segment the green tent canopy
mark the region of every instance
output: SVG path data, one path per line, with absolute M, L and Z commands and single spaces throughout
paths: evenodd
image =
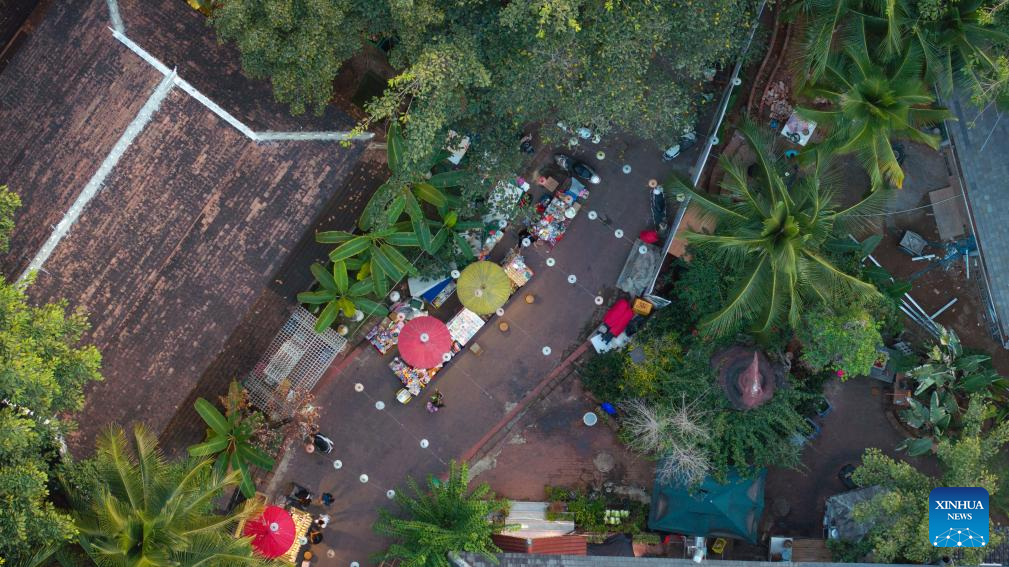
M 650 530 L 694 536 L 744 539 L 756 544 L 758 536 L 758 526 L 764 507 L 764 492 L 766 469 L 762 469 L 752 478 L 743 478 L 734 470 L 730 470 L 726 483 L 720 483 L 708 476 L 699 486 L 692 488 L 673 481 L 662 483 L 657 479 L 653 489 L 648 524 Z

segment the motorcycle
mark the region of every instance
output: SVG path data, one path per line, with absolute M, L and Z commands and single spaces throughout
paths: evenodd
M 670 147 L 665 150 L 662 157 L 663 161 L 671 161 L 677 157 L 696 143 L 696 133 L 691 132 L 681 137 L 678 143 Z
M 651 212 L 652 220 L 657 232 L 661 235 L 665 233 L 668 228 L 666 200 L 663 187 L 658 186 L 651 190 Z

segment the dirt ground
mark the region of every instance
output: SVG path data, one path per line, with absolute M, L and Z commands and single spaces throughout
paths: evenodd
M 912 256 L 898 246 L 905 231 L 911 230 L 931 242 L 939 242 L 939 234 L 928 193 L 952 185 L 958 193 L 961 185 L 951 175 L 952 169 L 947 161 L 952 159 L 946 151 L 934 151 L 926 146 L 904 142 L 907 158 L 903 166 L 906 176 L 903 188 L 896 191 L 888 213 L 880 216 L 880 228 L 884 239 L 872 254 L 897 279 L 912 282 L 911 296 L 928 314 L 933 314 L 954 298 L 958 301 L 934 320 L 956 331 L 965 345 L 992 354 L 994 366 L 1003 374 L 1009 372 L 1009 354 L 989 334 L 982 298 L 983 288 L 979 259 L 972 257 L 969 280 L 964 262 L 956 261 L 947 268 L 929 266 L 927 261 L 912 261 Z M 838 163 L 841 174 L 842 191 L 839 198 L 842 203 L 850 203 L 868 187 L 868 177 L 851 157 Z M 910 342 L 920 345 L 932 339 L 918 324 L 907 319 L 905 323 L 905 333 Z M 933 247 L 926 252 L 940 253 Z
M 832 381 L 826 384 L 824 394 L 833 406 L 831 413 L 817 420 L 822 429 L 821 435 L 805 447 L 801 470 L 770 469 L 765 490 L 765 511 L 760 531 L 770 536 L 822 537 L 822 523 L 825 498 L 847 491 L 837 474 L 845 464 L 859 464 L 866 447 L 876 447 L 892 457 L 904 459 L 913 464 L 917 469 L 930 474 L 939 472 L 934 459 L 908 458 L 896 452 L 895 447 L 907 436 L 886 416 L 892 406 L 892 392 L 886 383 L 859 376 L 846 382 Z
M 576 376 L 571 376 L 522 417 L 503 444 L 472 466 L 476 481 L 489 483 L 498 495 L 514 500 L 539 501 L 545 498 L 544 486 L 597 487 L 607 483 L 640 489 L 645 493 L 650 492 L 655 464 L 626 450 L 617 438 L 615 422 L 603 418 L 593 427 L 584 426 L 582 416 L 597 405 L 585 395 L 582 384 Z

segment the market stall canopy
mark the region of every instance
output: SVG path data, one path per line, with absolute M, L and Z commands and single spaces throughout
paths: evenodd
M 420 316 L 412 319 L 406 323 L 400 332 L 398 343 L 400 355 L 404 361 L 412 367 L 425 369 L 436 367 L 444 363 L 444 354 L 451 354 L 452 340 L 448 327 L 441 321 L 431 316 Z
M 650 530 L 695 536 L 743 539 L 756 544 L 758 535 L 758 525 L 764 509 L 764 490 L 766 469 L 762 469 L 754 478 L 742 478 L 736 470 L 730 470 L 726 483 L 720 483 L 708 476 L 699 486 L 691 487 L 672 480 L 664 483 L 656 479 L 653 490 L 648 522 Z
M 660 248 L 637 239 L 629 252 L 623 268 L 617 280 L 617 287 L 633 296 L 643 295 L 648 289 L 655 275 L 659 270 L 663 258 Z
M 266 558 L 276 558 L 285 555 L 294 543 L 297 535 L 295 523 L 290 514 L 282 508 L 275 506 L 267 506 L 259 517 L 246 523 L 243 534 L 252 537 L 251 545 L 256 552 Z
M 719 382 L 726 396 L 736 409 L 747 410 L 758 406 L 770 400 L 773 396 L 778 382 L 784 380 L 784 372 L 772 364 L 763 352 L 751 347 L 733 346 L 712 356 L 711 364 L 718 376 Z
M 477 314 L 486 315 L 493 313 L 507 302 L 512 290 L 511 281 L 502 267 L 492 262 L 486 261 L 480 261 L 469 265 L 462 272 L 459 278 L 457 292 L 459 299 L 464 306 Z
M 856 504 L 870 500 L 885 491 L 881 486 L 872 486 L 850 491 L 832 496 L 825 500 L 824 525 L 827 530 L 828 539 L 837 539 L 847 541 L 859 541 L 875 526 L 870 522 L 857 522 L 852 515 Z

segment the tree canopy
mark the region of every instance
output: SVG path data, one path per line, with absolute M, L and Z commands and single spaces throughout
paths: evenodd
M 29 305 L 22 286 L 8 283 L 0 279 L 0 352 L 5 353 L 0 359 L 0 500 L 3 504 L 3 512 L 0 516 L 0 555 L 16 564 L 46 545 L 66 540 L 74 535 L 75 530 L 69 517 L 55 508 L 49 498 L 49 488 L 58 460 L 59 436 L 71 428 L 72 422 L 57 417 L 77 411 L 83 404 L 82 389 L 87 382 L 101 379 L 99 372 L 101 358 L 95 346 L 80 346 L 81 337 L 89 326 L 83 313 L 68 313 L 64 302 L 39 306 Z
M 469 0 L 420 0 L 413 2 L 345 0 L 225 0 L 210 18 L 221 41 L 233 41 L 241 52 L 243 68 L 254 77 L 271 77 L 276 98 L 297 114 L 310 107 L 320 111 L 331 97 L 333 80 L 343 62 L 361 50 L 366 41 L 389 40 L 389 60 L 396 72 L 382 95 L 367 104 L 368 118 L 360 127 L 371 128 L 372 122 L 402 119 L 409 142 L 404 154 L 407 164 L 421 164 L 450 128 L 472 133 L 484 167 L 507 167 L 501 149 L 509 148 L 516 158 L 516 135 L 530 122 L 558 120 L 572 127 L 588 127 L 599 134 L 621 128 L 664 143 L 675 139 L 692 126 L 703 75 L 734 58 L 754 17 L 757 0 L 520 0 L 504 3 Z
M 113 428 L 104 433 L 98 441 L 95 463 L 96 474 L 85 488 L 88 498 L 78 494 L 74 504 L 75 521 L 80 534 L 77 540 L 79 547 L 96 565 L 134 567 L 265 566 L 269 562 L 253 554 L 249 538 L 235 538 L 233 533 L 238 520 L 254 512 L 252 505 L 227 515 L 214 512 L 214 500 L 239 483 L 242 474 L 236 470 L 224 475 L 213 470 L 213 460 L 204 460 L 169 464 L 160 453 L 155 436 L 140 424 L 133 429 L 130 441 L 122 429 Z
M 974 396 L 965 415 L 962 435 L 957 439 L 945 439 L 938 444 L 936 453 L 943 472 L 938 479 L 927 476 L 908 463 L 892 460 L 877 449 L 866 450 L 862 463 L 852 477 L 860 487 L 878 485 L 886 489 L 883 493 L 869 501 L 856 505 L 854 512 L 856 521 L 872 523 L 873 527 L 868 536 L 872 544 L 876 562 L 929 564 L 946 552 L 930 544 L 928 525 L 929 517 L 929 492 L 936 487 L 982 487 L 994 496 L 1000 486 L 994 468 L 999 458 L 999 451 L 1009 440 L 1009 422 L 1001 422 L 987 432 L 983 430 L 984 416 L 988 408 L 983 396 Z M 984 558 L 987 548 L 962 548 L 963 564 L 977 564 Z M 991 530 L 992 546 L 998 543 L 997 531 Z
M 707 252 L 724 265 L 737 271 L 737 285 L 719 310 L 702 322 L 702 328 L 715 335 L 726 335 L 748 324 L 754 332 L 766 334 L 778 327 L 798 328 L 804 305 L 836 301 L 846 297 L 862 298 L 878 293 L 875 287 L 839 269 L 823 253 L 825 245 L 835 234 L 836 230 L 864 224 L 864 215 L 878 212 L 885 202 L 886 194 L 878 191 L 846 208 L 836 208 L 830 184 L 830 170 L 823 155 L 796 181 L 786 182 L 784 167 L 768 134 L 751 123 L 739 130 L 755 153 L 757 174 L 750 176 L 744 164 L 723 158 L 720 162 L 726 173 L 722 186 L 727 193 L 727 199 L 697 191 L 675 176 L 668 184 L 692 195 L 691 205 L 718 224 L 715 234 L 687 232 L 687 240 L 699 250 Z
M 803 0 L 795 4 L 805 17 L 805 35 L 798 76 L 817 82 L 824 77 L 832 51 L 844 48 L 847 43 L 844 39 L 846 30 L 865 26 L 871 35 L 874 55 L 887 62 L 900 61 L 912 50 L 924 58 L 923 77 L 936 84 L 943 95 L 949 95 L 955 85 L 961 85 L 977 105 L 983 107 L 995 100 L 1005 105 L 1009 100 L 1009 57 L 1005 54 L 1009 44 L 1009 4 L 1000 0 L 890 0 L 883 2 L 872 0 Z
M 465 551 L 477 553 L 490 560 L 499 551 L 490 538 L 492 534 L 501 530 L 504 526 L 490 522 L 490 515 L 503 509 L 506 503 L 496 500 L 486 482 L 470 492 L 468 465 L 452 461 L 447 481 L 442 482 L 430 475 L 423 490 L 413 478 L 408 479 L 409 495 L 397 492 L 395 500 L 401 512 L 395 515 L 384 509 L 379 510 L 379 518 L 374 525 L 375 532 L 397 540 L 384 552 L 378 555 L 375 560 L 400 560 L 405 567 L 450 567 L 448 553 Z

